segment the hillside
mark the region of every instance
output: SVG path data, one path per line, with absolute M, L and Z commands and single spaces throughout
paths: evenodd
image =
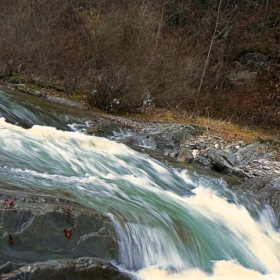
M 98 108 L 108 111 L 145 113 L 147 105 L 170 110 L 173 113 L 190 117 L 204 116 L 208 118 L 231 121 L 243 125 L 254 125 L 278 129 L 280 125 L 280 96 L 279 92 L 280 80 L 280 0 L 269 1 L 257 0 L 253 1 L 161 0 L 94 0 L 63 0 L 57 1 L 37 0 L 2 0 L 0 8 L 0 73 L 2 81 L 27 84 L 35 89 L 50 93 L 55 90 L 77 99 L 84 99 L 91 108 Z

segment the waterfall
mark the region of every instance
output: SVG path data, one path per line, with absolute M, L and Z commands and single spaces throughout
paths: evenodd
M 280 277 L 280 234 L 272 226 L 271 213 L 263 211 L 252 201 L 251 209 L 242 204 L 242 193 L 229 191 L 226 184 L 223 180 L 185 170 L 176 169 L 155 160 L 146 154 L 137 152 L 125 145 L 108 140 L 75 132 L 63 131 L 51 127 L 35 125 L 27 129 L 8 123 L 3 116 L 0 120 L 0 184 L 14 185 L 21 189 L 35 190 L 42 195 L 50 195 L 63 198 L 66 191 L 72 200 L 107 214 L 111 219 L 117 231 L 120 250 L 120 260 L 114 260 L 121 269 L 130 271 L 139 279 L 204 279 L 208 278 L 219 279 L 270 279 Z

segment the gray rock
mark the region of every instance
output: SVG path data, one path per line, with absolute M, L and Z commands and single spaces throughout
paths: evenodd
M 255 78 L 257 77 L 258 73 L 259 72 L 251 72 L 247 70 L 243 71 L 241 71 L 236 73 L 232 73 L 229 75 L 229 79 L 235 82 L 246 80 L 256 79 Z
M 214 149 L 216 148 L 212 148 L 207 151 L 207 156 L 211 163 L 220 171 L 224 173 L 230 173 L 233 169 L 237 161 L 237 157 L 234 155 L 225 151 Z
M 272 169 L 268 166 L 263 166 L 262 168 L 265 170 L 269 170 Z
M 265 146 L 265 145 L 258 143 L 253 143 L 239 149 L 235 154 L 237 156 L 238 160 L 238 165 L 246 165 L 247 163 L 252 161 L 263 157 L 265 153 L 264 151 L 266 147 Z
M 249 173 L 244 171 L 244 170 L 238 168 L 234 168 L 236 169 L 231 170 L 231 174 L 238 177 L 243 178 L 251 178 L 252 176 L 253 175 Z
M 154 137 L 150 136 L 151 139 L 152 137 L 154 141 L 156 146 L 156 150 L 161 151 L 173 151 L 175 147 L 175 145 L 173 141 L 172 141 L 168 135 L 155 135 Z
M 193 163 L 195 163 L 197 165 L 202 166 L 207 169 L 214 169 L 214 165 L 212 164 L 208 158 L 202 156 L 198 156 L 198 157 L 194 159 Z
M 87 257 L 96 257 L 106 260 L 118 259 L 118 252 L 117 235 L 109 217 L 82 205 L 65 200 L 40 196 L 15 194 L 16 192 L 8 192 L 1 189 L 2 196 L 1 197 L 2 207 L 0 210 L 0 248 L 1 252 L 0 265 L 0 272 L 2 272 L 16 268 L 23 263 L 29 263 L 53 259 Z M 14 200 L 13 204 L 5 208 L 5 199 Z M 62 207 L 69 210 L 69 215 Z
M 266 175 L 268 176 L 257 177 L 249 180 L 240 185 L 240 189 L 256 197 L 257 200 L 261 202 L 263 206 L 269 205 L 273 211 L 275 215 L 275 222 L 277 227 L 280 227 L 280 176 L 274 175 Z
M 114 266 L 110 263 L 96 258 L 87 258 L 83 257 L 78 259 L 69 259 L 51 260 L 44 262 L 39 262 L 31 264 L 27 266 L 22 267 L 8 274 L 4 274 L 1 279 L 6 280 L 14 280 L 18 279 L 31 280 L 50 280 L 48 279 L 57 280 L 63 279 L 72 280 L 89 280 L 93 279 L 104 280 L 130 280 L 134 279 L 131 275 L 121 272 Z
M 191 163 L 194 159 L 194 157 L 192 153 L 189 149 L 185 148 L 182 148 L 180 151 L 180 152 L 177 158 L 177 161 L 182 162 L 186 162 Z

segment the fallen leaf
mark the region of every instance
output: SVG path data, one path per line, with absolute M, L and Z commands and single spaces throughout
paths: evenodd
M 11 234 L 9 234 L 9 241 L 12 247 L 13 243 L 14 245 L 14 240 Z
M 71 217 L 70 212 L 68 208 L 66 206 L 62 205 L 63 210 L 64 210 L 68 217 L 67 220 L 68 223 L 70 223 L 70 221 Z
M 14 201 L 13 200 L 5 199 L 3 203 L 5 208 L 6 209 L 10 207 L 12 204 L 13 206 Z
M 71 239 L 71 236 L 72 234 L 70 230 L 69 231 L 66 229 L 64 229 L 64 234 L 66 238 Z

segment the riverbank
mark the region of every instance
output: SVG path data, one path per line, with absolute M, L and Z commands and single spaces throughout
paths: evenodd
M 192 218 L 188 215 L 189 209 L 200 209 L 200 203 L 192 207 L 193 199 L 204 201 L 201 208 L 207 217 L 213 213 L 209 227 L 198 229 L 193 236 L 206 232 L 199 240 L 208 240 L 209 233 L 214 233 L 209 238 L 213 247 L 206 247 L 208 253 L 220 248 L 222 253 L 233 239 L 233 249 L 240 244 L 241 252 L 245 251 L 241 240 L 255 240 L 252 236 L 244 234 L 239 225 L 246 226 L 251 230 L 251 219 L 240 222 L 240 217 L 244 215 L 244 207 L 251 210 L 255 218 L 255 207 L 262 211 L 260 204 L 268 212 L 269 220 L 277 230 L 280 226 L 280 180 L 276 167 L 272 170 L 263 167 L 264 175 L 241 169 L 247 164 L 259 160 L 268 159 L 271 163 L 276 149 L 275 143 L 267 141 L 244 142 L 229 142 L 213 133 L 212 129 L 192 124 L 159 122 L 120 116 L 90 112 L 81 107 L 82 117 L 65 119 L 64 125 L 69 124 L 70 128 L 81 133 L 66 132 L 54 125 L 50 129 L 48 124 L 37 118 L 32 118 L 32 124 L 42 125 L 31 129 L 24 129 L 8 123 L 2 119 L 1 136 L 2 158 L 2 219 L 5 219 L 1 246 L 9 255 L 2 267 L 5 273 L 20 267 L 9 279 L 30 274 L 30 266 L 36 274 L 40 270 L 43 274 L 54 270 L 65 275 L 70 271 L 81 273 L 92 273 L 96 271 L 107 279 L 111 279 L 120 272 L 107 260 L 118 259 L 117 251 L 108 251 L 106 246 L 113 248 L 117 246 L 116 237 L 125 243 L 117 243 L 124 253 L 120 263 L 128 260 L 132 265 L 127 267 L 134 269 L 134 255 L 127 256 L 131 249 L 129 239 L 122 239 L 122 232 L 129 233 L 129 237 L 146 237 L 147 243 L 143 248 L 151 248 L 151 244 L 160 244 L 154 249 L 163 248 L 168 260 L 173 248 L 183 248 L 191 238 L 188 230 L 182 235 L 189 225 L 205 224 L 204 215 L 196 215 Z M 67 114 L 70 109 L 47 101 L 51 97 L 41 92 L 41 99 L 17 92 L 10 92 L 1 90 L 3 99 L 1 105 L 5 105 L 5 96 L 9 96 L 5 112 L 12 113 L 22 112 L 25 117 L 31 111 L 35 117 L 50 110 L 54 117 L 61 120 L 53 106 Z M 136 153 L 125 146 L 100 138 L 86 136 L 80 133 L 107 138 L 130 146 L 145 153 L 152 151 L 171 161 L 184 170 L 174 169 L 152 160 L 144 154 Z M 42 251 L 50 250 L 51 259 L 56 259 L 57 246 L 48 246 L 49 238 L 54 238 L 62 247 L 63 260 L 51 261 L 37 259 L 30 244 L 34 245 L 39 232 L 38 246 L 34 250 L 41 256 Z M 176 237 L 169 248 L 165 238 L 159 243 L 161 229 L 150 236 L 149 225 L 153 231 L 159 224 L 155 218 L 163 213 L 163 225 L 175 225 L 165 236 L 171 237 L 174 232 Z M 33 259 L 24 260 L 27 264 L 14 265 L 8 261 L 23 252 L 23 259 L 30 254 L 25 254 L 30 247 L 32 257 L 41 262 L 35 264 Z M 236 219 L 238 226 L 220 236 L 215 244 L 211 242 L 218 233 L 223 231 L 225 226 L 230 219 L 225 213 Z M 203 179 L 212 181 L 211 173 L 216 172 L 212 182 L 218 183 L 209 194 L 209 184 L 203 184 Z M 193 171 L 191 166 L 200 166 L 204 168 L 207 177 Z M 223 178 L 239 180 L 238 184 L 225 184 Z M 44 220 L 48 230 L 41 234 L 34 226 L 42 228 Z M 239 243 L 228 232 L 237 232 L 241 239 Z M 100 239 L 100 243 L 96 243 L 97 250 L 86 251 L 91 248 L 90 244 Z M 224 259 L 223 255 L 210 257 L 207 263 L 213 260 Z M 219 212 L 223 216 L 213 225 L 213 220 Z M 227 196 L 230 188 L 238 190 Z M 177 259 L 172 263 L 167 267 L 174 267 L 177 263 Z M 137 259 L 142 251 L 137 248 L 136 255 Z M 7 192 L 9 182 L 13 192 Z M 265 238 L 268 231 L 263 223 Z M 146 211 L 148 219 L 141 219 Z M 140 263 L 135 269 L 146 267 Z M 26 208 L 28 215 L 21 214 Z M 90 220 L 94 220 L 95 227 L 91 225 Z M 224 240 L 225 247 L 221 245 L 220 240 Z M 23 193 L 27 191 L 31 192 L 24 197 Z M 147 202 L 155 203 L 150 208 Z M 101 213 L 112 213 L 111 217 Z M 122 192 L 128 185 L 128 192 Z M 68 106 L 76 106 L 69 101 Z M 253 210 L 249 206 L 251 198 Z M 134 219 L 138 212 L 142 215 Z M 169 208 L 171 215 L 166 216 Z M 20 125 L 13 120 L 10 123 Z M 9 164 L 10 156 L 14 160 Z M 89 207 L 99 211 L 90 211 Z M 137 227 L 135 221 L 141 221 Z M 123 231 L 118 231 L 123 224 Z M 144 226 L 142 231 L 135 231 Z M 239 255 L 234 253 L 232 259 Z M 253 234 L 258 228 L 254 227 Z M 216 191 L 220 194 L 216 198 Z M 268 171 L 273 171 L 270 176 Z M 210 203 L 208 208 L 205 203 Z M 213 171 L 207 172 L 207 168 Z M 79 270 L 82 265 L 83 271 Z
M 24 84 L 17 84 L 1 82 L 0 86 L 12 90 L 16 90 L 23 93 L 33 95 L 63 105 L 76 108 L 82 111 L 87 111 L 91 117 L 88 124 L 84 129 L 88 134 L 106 137 L 119 142 L 134 146 L 142 147 L 162 152 L 166 156 L 171 157 L 180 163 L 193 164 L 197 166 L 218 171 L 228 175 L 246 178 L 269 175 L 280 175 L 280 148 L 279 135 L 274 131 L 253 130 L 246 127 L 240 127 L 229 122 L 198 118 L 195 121 L 182 113 L 152 108 L 147 109 L 146 113 L 122 116 L 114 115 L 98 111 L 89 110 L 89 107 L 85 100 L 74 100 L 60 92 L 47 90 L 38 90 L 31 88 Z

